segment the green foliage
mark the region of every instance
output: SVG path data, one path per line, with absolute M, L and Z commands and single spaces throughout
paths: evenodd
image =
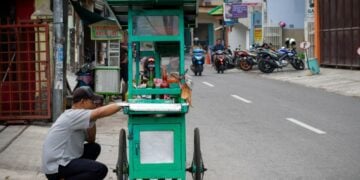
M 303 60 L 305 59 L 305 54 L 303 53 L 298 53 L 298 57 Z

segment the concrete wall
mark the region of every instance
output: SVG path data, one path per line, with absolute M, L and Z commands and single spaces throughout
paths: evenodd
M 287 37 L 292 38 L 294 38 L 296 40 L 298 47 L 300 43 L 301 42 L 305 41 L 304 33 L 304 29 L 283 29 L 283 33 L 282 38 L 283 36 L 283 43 Z
M 247 35 L 248 33 L 248 28 L 240 23 L 233 26 L 230 32 L 228 32 L 228 45 L 229 45 L 231 50 L 235 50 L 234 49 L 239 47 L 240 44 L 241 49 L 249 48 L 247 47 L 248 41 L 247 43 L 248 39 Z
M 284 45 L 285 40 L 287 37 L 292 38 L 294 38 L 296 41 L 296 47 L 297 47 L 296 49 L 298 53 L 304 53 L 304 50 L 299 47 L 301 42 L 305 41 L 304 30 L 305 29 L 284 29 L 283 32 L 283 41 L 282 41 Z M 311 55 L 310 57 L 312 57 Z
M 217 28 L 221 26 L 219 23 L 219 20 L 217 19 L 213 16 L 206 14 L 199 14 L 197 18 L 198 22 L 198 24 L 213 24 L 214 30 L 214 36 L 213 38 L 214 42 L 216 41 L 217 37 L 223 37 L 219 35 L 220 36 L 216 35 L 220 32 L 219 31 L 215 31 L 215 28 Z M 201 41 L 205 40 L 203 39 L 199 37 Z M 205 31 L 205 30 L 206 29 L 202 29 L 202 31 Z M 208 33 L 206 32 L 206 34 Z M 207 29 L 206 30 L 207 31 Z

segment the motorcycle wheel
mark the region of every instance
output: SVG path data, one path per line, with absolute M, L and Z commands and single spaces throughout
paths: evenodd
M 252 65 L 250 64 L 245 60 L 240 60 L 239 65 L 240 69 L 245 70 L 243 71 L 248 71 L 252 69 Z
M 271 64 L 269 62 L 262 60 L 258 63 L 258 67 L 261 72 L 266 73 L 272 73 L 275 68 L 271 66 Z
M 198 73 L 197 72 L 193 73 L 195 74 L 196 77 Z
M 116 169 L 113 171 L 115 172 L 117 176 L 117 180 L 126 180 L 128 179 L 129 171 L 129 166 L 127 158 L 126 148 L 126 134 L 124 129 L 121 129 L 120 132 L 119 139 L 119 143 L 118 160 L 116 165 Z
M 193 175 L 193 176 L 195 175 L 195 180 L 202 180 L 204 175 L 204 171 L 206 171 L 206 168 L 204 168 L 204 165 L 201 152 L 200 145 L 200 136 L 199 129 L 197 128 L 195 128 L 194 133 L 194 153 L 193 162 L 196 168 L 195 167 L 195 172 Z
M 225 69 L 226 65 L 220 65 L 220 69 L 219 67 L 221 74 L 223 74 Z
M 199 76 L 202 76 L 202 72 L 199 72 Z
M 297 60 L 299 59 L 295 60 L 294 64 L 292 64 L 295 69 L 298 70 L 304 70 L 305 69 L 305 65 L 303 61 L 301 60 Z

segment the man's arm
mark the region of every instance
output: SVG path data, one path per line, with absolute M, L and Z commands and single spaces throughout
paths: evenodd
M 88 134 L 87 138 L 87 141 L 90 143 L 94 143 L 96 138 L 96 126 L 95 122 L 91 122 L 95 124 L 91 127 L 87 129 L 87 136 Z
M 123 108 L 121 107 L 127 104 L 125 103 L 113 103 L 115 104 L 111 104 L 97 108 L 91 111 L 90 118 L 91 121 L 97 120 L 97 119 L 109 116 L 117 112 L 121 109 Z

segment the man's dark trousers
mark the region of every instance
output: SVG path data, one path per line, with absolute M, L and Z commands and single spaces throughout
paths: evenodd
M 106 166 L 103 164 L 99 162 L 95 161 L 100 153 L 101 149 L 100 145 L 96 143 L 89 143 L 84 145 L 84 152 L 82 156 L 80 158 L 72 160 L 68 165 L 64 166 L 59 165 L 59 172 L 56 174 L 52 174 L 48 175 L 47 173 L 46 177 L 50 180 L 57 180 L 63 178 L 67 180 L 78 180 L 82 179 L 91 180 L 99 180 L 104 179 L 107 174 L 108 170 Z

